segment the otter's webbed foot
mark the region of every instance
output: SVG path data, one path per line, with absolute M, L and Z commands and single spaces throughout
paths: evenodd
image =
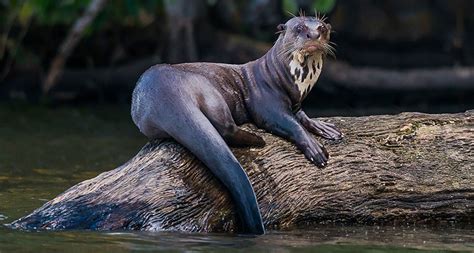
M 318 120 L 310 119 L 308 126 L 304 126 L 309 130 L 314 133 L 319 135 L 324 138 L 337 141 L 342 140 L 343 136 L 343 135 L 337 128 L 334 124 Z
M 327 139 L 337 141 L 342 140 L 343 136 L 343 135 L 337 128 L 334 124 L 325 122 L 318 120 L 314 120 L 310 118 L 301 110 L 296 113 L 297 120 L 298 119 L 303 126 L 309 131 L 322 137 Z

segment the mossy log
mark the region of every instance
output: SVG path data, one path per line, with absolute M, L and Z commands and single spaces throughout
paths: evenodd
M 432 115 L 417 113 L 404 113 L 392 116 L 336 117 L 325 119 L 336 124 L 345 134 L 345 139 L 338 143 L 323 141 L 331 155 L 329 165 L 323 169 L 319 169 L 306 160 L 301 152 L 292 144 L 280 138 L 249 125 L 245 126 L 264 138 L 267 144 L 264 148 L 242 148 L 233 150 L 249 176 L 256 193 L 266 228 L 271 229 L 305 228 L 317 223 L 383 224 L 420 224 L 446 222 L 471 222 L 474 214 L 474 110 L 465 113 Z M 189 231 L 235 231 L 237 224 L 233 205 L 226 190 L 200 162 L 182 146 L 170 140 L 150 142 L 133 158 L 122 166 L 75 185 L 31 214 L 12 223 L 12 227 L 32 229 L 98 229 L 103 230 L 124 229 L 153 231 L 166 230 Z

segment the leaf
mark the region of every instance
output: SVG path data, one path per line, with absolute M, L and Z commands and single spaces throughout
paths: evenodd
M 18 14 L 18 19 L 19 21 L 22 26 L 26 26 L 32 16 L 34 12 L 33 6 L 30 1 L 26 1 L 22 6 Z
M 331 12 L 334 7 L 336 3 L 336 0 L 315 0 L 313 4 L 313 8 L 319 13 L 327 13 Z

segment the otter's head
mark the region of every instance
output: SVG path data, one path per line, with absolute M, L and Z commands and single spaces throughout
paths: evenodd
M 282 42 L 281 55 L 289 56 L 295 53 L 304 57 L 306 57 L 318 54 L 319 55 L 333 54 L 333 48 L 330 44 L 330 38 L 331 28 L 330 24 L 324 22 L 324 18 L 299 16 L 301 17 L 294 17 L 286 22 L 285 24 L 281 24 L 277 27 L 280 33 L 280 37 L 279 38 Z
M 280 35 L 276 44 L 279 59 L 288 65 L 288 69 L 300 93 L 300 100 L 304 99 L 315 84 L 319 77 L 323 63 L 323 59 L 326 54 L 333 54 L 333 48 L 330 44 L 330 40 L 331 26 L 324 22 L 324 18 L 299 16 L 292 18 L 284 24 L 280 24 L 278 27 Z

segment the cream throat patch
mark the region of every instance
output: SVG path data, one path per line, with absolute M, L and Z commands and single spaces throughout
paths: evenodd
M 289 65 L 291 74 L 295 83 L 296 84 L 301 95 L 302 100 L 310 91 L 314 86 L 320 75 L 322 67 L 323 61 L 322 54 L 318 54 L 312 55 L 306 57 L 302 54 L 298 52 L 293 52 L 291 60 Z

